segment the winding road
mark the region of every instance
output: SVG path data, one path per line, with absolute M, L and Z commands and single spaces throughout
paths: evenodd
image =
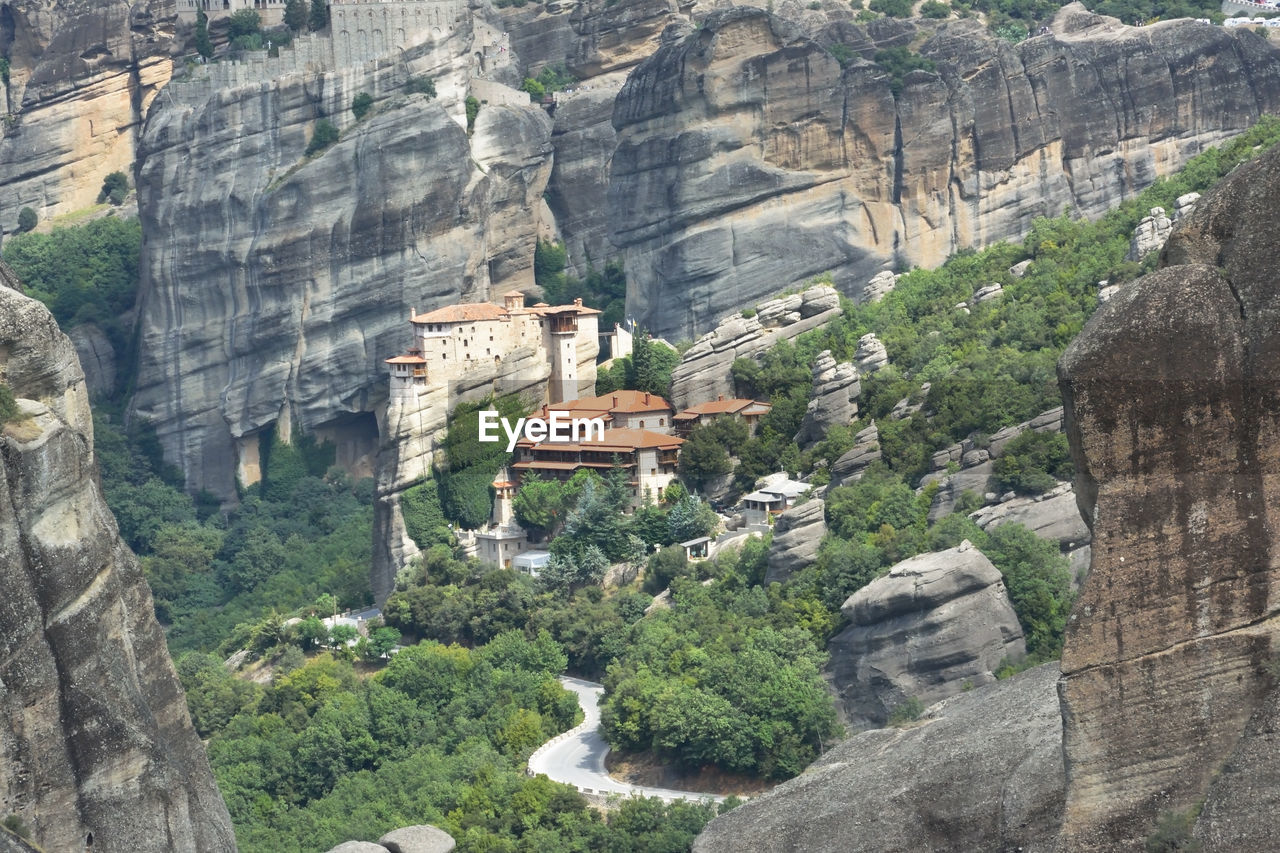
M 724 800 L 723 796 L 633 785 L 613 779 L 606 769 L 605 759 L 610 748 L 599 732 L 600 713 L 599 702 L 604 689 L 601 684 L 564 676 L 559 679 L 566 688 L 576 693 L 585 716 L 581 724 L 543 744 L 529 759 L 528 770 L 531 775 L 544 774 L 554 781 L 570 784 L 585 794 L 657 797 L 665 801 L 684 799 L 693 800 L 708 799 L 718 803 Z

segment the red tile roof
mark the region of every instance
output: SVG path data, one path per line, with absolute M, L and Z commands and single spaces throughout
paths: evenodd
M 737 398 L 733 399 L 709 401 L 692 406 L 679 413 L 679 417 L 715 414 L 736 413 L 754 405 L 762 405 L 766 407 L 766 412 L 769 404 L 758 404 L 755 400 Z
M 576 443 L 570 442 L 542 442 L 534 444 L 526 440 L 518 441 L 518 446 L 528 449 L 567 452 L 578 451 L 631 453 L 639 449 L 675 449 L 684 443 L 685 439 L 644 429 L 620 429 L 606 429 L 602 439 L 593 439 Z
M 511 316 L 505 307 L 487 303 L 469 303 L 465 304 L 447 306 L 413 317 L 411 323 L 440 323 L 469 322 L 483 320 L 499 320 Z
M 542 408 L 540 415 L 545 417 L 550 410 L 574 413 L 593 413 L 600 414 L 612 412 L 623 413 L 635 413 L 670 410 L 673 408 L 667 400 L 655 394 L 629 390 L 620 390 L 607 395 L 576 399 L 548 405 Z
M 393 364 L 426 364 L 426 359 L 421 356 L 415 355 L 402 355 L 386 359 L 384 363 Z

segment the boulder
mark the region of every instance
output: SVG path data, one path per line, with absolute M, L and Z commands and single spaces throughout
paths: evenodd
M 989 459 L 980 463 L 948 475 L 930 474 L 922 482 L 922 486 L 927 484 L 931 479 L 938 479 L 939 488 L 934 497 L 928 517 L 931 522 L 936 521 L 952 512 L 963 493 L 967 491 L 979 496 L 986 494 L 990 478 L 993 472 L 993 464 Z
M 875 333 L 868 333 L 860 337 L 855 356 L 855 360 L 860 371 L 866 374 L 873 373 L 885 366 L 888 362 L 887 350 Z
M 1134 230 L 1127 259 L 1131 261 L 1140 261 L 1153 252 L 1158 252 L 1164 245 L 1172 229 L 1173 223 L 1166 215 L 1163 207 L 1150 208 L 1150 214 L 1141 220 Z
M 885 270 L 878 273 L 869 280 L 863 287 L 856 300 L 858 304 L 869 304 L 877 302 L 894 289 L 898 277 L 890 271 Z
M 820 544 L 827 531 L 825 520 L 825 503 L 822 499 L 811 498 L 786 510 L 778 517 L 767 559 L 768 567 L 765 579 L 765 585 L 775 582 L 785 582 L 793 574 L 809 566 L 815 561 Z
M 1062 719 L 1057 697 L 1058 666 L 1050 663 L 998 682 L 961 693 L 930 707 L 914 726 L 860 732 L 831 748 L 803 773 L 710 822 L 693 842 L 694 853 L 772 853 L 783 850 L 811 853 L 883 853 L 887 851 L 1014 851 L 1051 853 L 1061 821 L 1065 780 L 1062 755 Z
M 856 434 L 854 447 L 839 457 L 831 466 L 831 485 L 844 485 L 858 480 L 867 467 L 882 457 L 878 439 L 878 428 L 873 420 L 869 425 Z
M 1035 496 L 1019 496 L 992 506 L 984 507 L 969 516 L 984 530 L 1010 523 L 1021 524 L 1042 538 L 1057 542 L 1066 554 L 1091 543 L 1091 532 L 1080 515 L 1071 483 L 1063 483 L 1043 494 Z
M 1196 204 L 1201 197 L 1201 193 L 1191 192 L 1178 197 L 1175 202 L 1175 213 L 1173 219 L 1175 224 L 1179 222 L 1194 212 Z
M 379 844 L 362 841 L 346 841 L 330 849 L 327 853 L 388 853 L 387 848 Z
M 812 368 L 812 391 L 801 426 L 793 440 L 802 447 L 823 439 L 831 427 L 850 424 L 858 415 L 857 399 L 861 392 L 858 369 L 851 362 L 837 363 L 829 350 L 824 350 L 817 357 Z
M 975 291 L 972 298 L 973 304 L 978 304 L 999 298 L 1003 292 L 1002 284 L 996 283 L 991 283 L 981 287 Z
M 851 624 L 831 641 L 828 672 L 844 715 L 856 728 L 884 724 L 894 708 L 913 698 L 927 705 L 976 686 L 991 683 L 1002 661 L 1025 656 L 1023 633 L 1010 602 L 1000 573 L 981 552 L 968 541 L 945 551 L 918 555 L 895 565 L 889 572 L 851 595 L 840 608 Z
M 1022 278 L 1033 261 L 1030 258 L 1025 260 L 1021 261 L 1009 268 L 1008 273 L 1016 278 Z
M 400 828 L 387 833 L 379 839 L 379 843 L 392 853 L 448 853 L 455 848 L 456 843 L 452 836 L 442 830 L 430 825 L 415 825 Z

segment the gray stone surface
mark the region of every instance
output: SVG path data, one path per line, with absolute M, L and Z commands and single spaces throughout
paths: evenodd
M 396 829 L 382 836 L 378 842 L 392 853 L 449 853 L 456 845 L 455 840 L 447 833 L 431 825 L 416 825 Z
M 962 469 L 950 475 L 943 475 L 936 473 L 926 476 L 925 481 L 935 478 L 939 480 L 939 488 L 930 507 L 929 520 L 936 521 L 953 511 L 957 502 L 965 490 L 981 497 L 987 493 L 988 483 L 993 471 L 993 462 L 984 461 L 971 467 Z
M 854 447 L 839 457 L 831 466 L 831 485 L 844 485 L 857 480 L 869 465 L 882 458 L 878 437 L 878 428 L 873 420 L 869 425 L 856 434 Z
M 72 342 L 85 375 L 86 384 L 91 397 L 97 397 L 111 394 L 115 391 L 117 379 L 116 353 L 105 333 L 94 324 L 83 324 L 70 329 L 68 336 Z
M 1167 217 L 1164 209 L 1160 207 L 1150 208 L 1149 215 L 1143 218 L 1136 227 L 1131 238 L 1130 250 L 1126 258 L 1131 261 L 1140 261 L 1148 255 L 1161 249 L 1166 241 L 1173 227 L 1173 221 Z
M 928 705 L 969 688 L 992 682 L 1002 659 L 1019 659 L 1026 653 L 1022 632 L 998 570 L 967 540 L 955 548 L 916 556 L 895 565 L 889 573 L 852 594 L 841 608 L 851 624 L 831 641 L 828 673 L 846 719 L 857 728 L 884 724 L 893 709 L 913 697 Z
M 894 289 L 897 278 L 893 272 L 885 270 L 878 273 L 869 280 L 860 291 L 856 300 L 858 304 L 869 304 L 877 302 Z
M 991 506 L 984 507 L 969 516 L 983 529 L 994 528 L 1009 523 L 1019 523 L 1041 537 L 1058 543 L 1066 553 L 1091 543 L 1091 532 L 1080 515 L 1071 483 L 1063 483 L 1043 494 L 1036 496 L 1022 496 Z
M 807 567 L 815 561 L 820 543 L 827 531 L 825 520 L 825 503 L 822 499 L 812 498 L 783 512 L 776 522 L 772 541 L 768 554 L 768 567 L 764 583 L 784 582 L 793 574 Z
M 885 346 L 874 333 L 868 333 L 860 337 L 855 356 L 855 360 L 859 369 L 866 374 L 873 373 L 888 364 L 888 356 Z
M 919 724 L 904 728 L 865 731 L 835 746 L 799 776 L 710 822 L 692 845 L 695 853 L 880 853 L 884 851 L 1012 851 L 1047 853 L 1053 849 L 1063 803 L 1062 721 L 1056 692 L 1057 664 L 1047 664 L 1017 676 L 952 697 L 928 709 Z
M 759 306 L 754 316 L 744 317 L 739 313 L 726 317 L 711 331 L 699 338 L 684 354 L 672 373 L 671 401 L 678 410 L 697 403 L 715 399 L 720 395 L 732 398 L 734 391 L 730 370 L 735 359 L 757 357 L 779 341 L 793 339 L 804 332 L 821 326 L 839 311 L 838 294 L 830 286 L 815 286 L 789 300 L 769 300 Z M 765 326 L 759 309 L 764 309 L 775 325 Z
M 1196 204 L 1201 197 L 1201 193 L 1193 192 L 1178 197 L 1175 201 L 1175 211 L 1173 219 L 1175 224 L 1179 222 L 1194 212 Z
M 975 20 L 868 27 L 833 23 L 830 39 L 857 46 L 859 55 L 843 67 L 813 38 L 802 9 L 794 18 L 742 6 L 710 13 L 695 33 L 666 45 L 633 69 L 613 112 L 618 138 L 609 184 L 610 238 L 625 259 L 629 275 L 628 311 L 656 334 L 675 341 L 704 333 L 728 312 L 825 273 L 850 297 L 890 263 L 934 267 L 957 249 L 1021 237 L 1037 215 L 1058 215 L 1065 207 L 1095 217 L 1200 151 L 1280 107 L 1280 55 L 1252 34 L 1185 21 L 1131 28 L 1072 4 L 1054 20 L 1051 34 L 1009 46 Z M 891 42 L 916 45 L 939 69 L 910 75 L 896 98 L 886 71 L 869 60 Z
M 230 851 L 236 849 L 231 823 L 190 718 L 139 563 L 122 541 L 99 487 L 87 390 L 73 347 L 43 306 L 11 289 L 11 272 L 0 266 L 0 370 L 25 416 L 0 428 L 0 621 L 0 809 L 18 816 L 31 830 L 34 844 L 48 850 L 81 850 L 91 832 L 97 849 L 141 851 L 191 850 Z
M 388 849 L 380 844 L 362 841 L 346 841 L 330 849 L 327 853 L 389 853 Z
M 1003 292 L 1002 284 L 997 283 L 991 283 L 981 287 L 973 293 L 972 302 L 974 305 L 999 298 Z
M 861 392 L 859 372 L 856 366 L 850 362 L 837 363 L 829 350 L 825 350 L 818 355 L 812 367 L 812 391 L 801 425 L 793 440 L 802 447 L 823 439 L 832 427 L 850 424 L 857 416 L 858 410 L 857 399 Z

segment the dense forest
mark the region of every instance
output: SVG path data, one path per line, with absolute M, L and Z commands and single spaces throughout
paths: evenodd
M 573 789 L 523 774 L 529 751 L 576 720 L 576 705 L 554 676 L 567 671 L 605 682 L 604 733 L 614 746 L 684 766 L 772 780 L 793 777 L 841 734 L 820 673 L 843 599 L 905 557 L 971 540 L 1000 568 L 1028 640 L 1029 660 L 1009 663 L 1002 674 L 1059 655 L 1071 594 L 1066 564 L 1055 546 L 1012 524 L 984 533 L 966 516 L 974 501 L 930 524 L 933 485 L 917 489 L 933 452 L 965 437 L 977 440 L 1059 404 L 1053 365 L 1097 305 L 1098 282 L 1123 283 L 1154 265 L 1125 260 L 1131 230 L 1149 208 L 1207 188 L 1240 161 L 1280 139 L 1280 121 L 1267 118 L 1243 136 L 1196 159 L 1094 223 L 1067 216 L 1036 221 L 1025 241 L 960 253 L 938 270 L 908 270 L 888 296 L 872 306 L 846 303 L 835 322 L 732 367 L 738 392 L 774 403 L 755 437 L 719 425 L 694 434 L 680 471 L 687 484 L 627 516 L 617 473 L 582 475 L 564 483 L 528 479 L 516 499 L 521 522 L 553 537 L 553 565 L 538 580 L 464 559 L 451 548 L 448 523 L 473 525 L 489 513 L 488 484 L 505 456 L 474 441 L 464 416 L 453 420 L 446 444 L 447 466 L 405 495 L 406 521 L 425 554 L 401 574 L 385 610 L 386 627 L 361 640 L 324 628 L 318 616 L 368 603 L 373 487 L 334 468 L 333 450 L 302 435 L 270 437 L 260 483 L 244 488 L 234 508 L 188 493 L 145 423 L 126 422 L 127 370 L 118 397 L 96 402 L 95 431 L 103 487 L 126 541 L 139 554 L 202 736 L 246 850 L 315 849 L 408 823 L 433 822 L 455 835 L 462 850 L 681 850 L 714 812 L 712 806 L 634 801 L 601 818 Z M 830 465 L 875 418 L 884 458 L 859 480 L 826 493 L 827 534 L 816 563 L 782 584 L 764 585 L 768 539 L 692 564 L 671 543 L 713 530 L 718 519 L 696 492 L 710 477 L 732 472 L 739 492 L 777 469 L 824 486 Z M 7 240 L 3 257 L 65 326 L 98 323 L 128 352 L 120 316 L 134 301 L 139 233 L 136 221 L 106 218 L 81 226 Z M 889 366 L 864 379 L 860 420 L 803 449 L 793 441 L 811 392 L 810 364 L 823 349 L 847 361 L 866 332 L 875 332 L 888 348 Z M 1013 443 L 995 470 L 994 487 L 1035 495 L 1071 473 L 1062 437 L 1029 435 Z M 676 353 L 640 334 L 633 355 L 601 379 L 609 386 L 666 392 Z M 544 256 L 544 273 L 591 304 L 617 304 L 620 270 L 606 265 L 595 280 L 572 282 Z M 956 310 L 978 287 L 1001 283 L 1003 298 Z M 903 399 L 921 404 L 917 414 L 897 420 L 888 415 Z M 242 651 L 246 671 L 232 674 L 221 660 Z M 1021 278 L 1008 270 L 1022 259 L 1032 261 Z M 0 419 L 13 404 L 0 392 Z

